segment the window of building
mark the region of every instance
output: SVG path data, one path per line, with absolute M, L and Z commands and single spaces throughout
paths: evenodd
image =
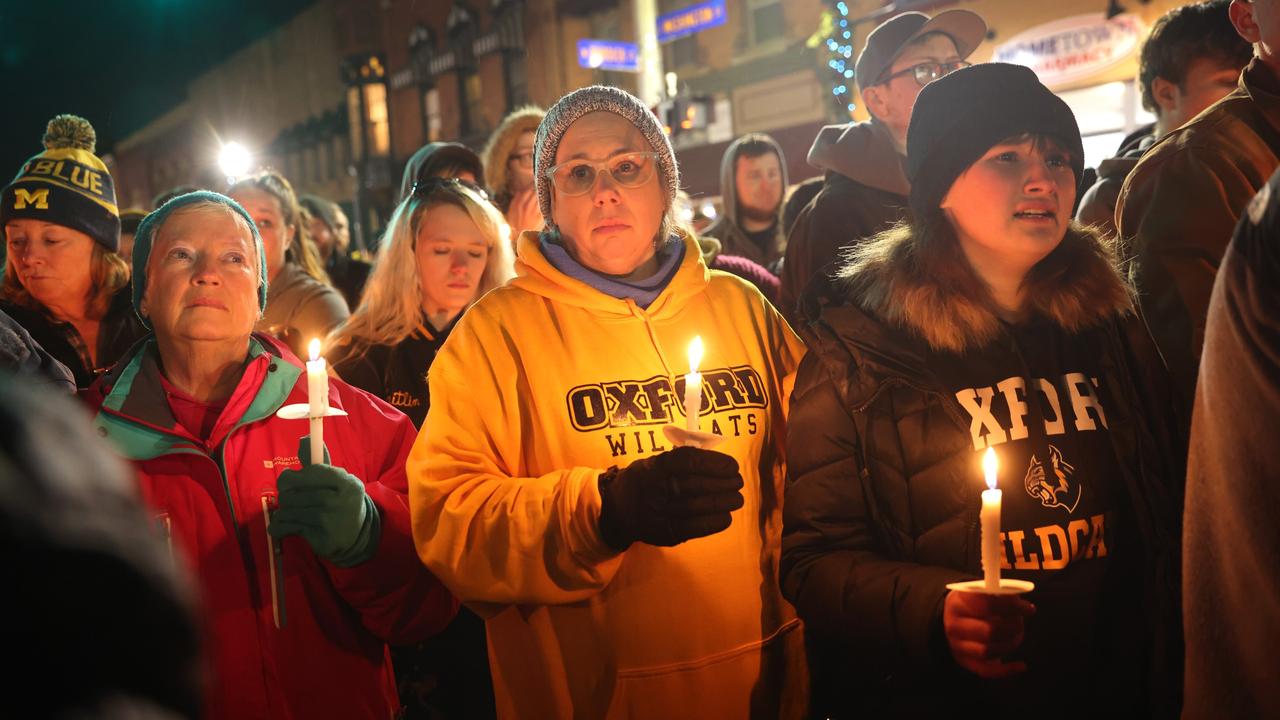
M 525 52 L 519 52 L 507 51 L 503 53 L 504 71 L 507 87 L 507 104 L 509 110 L 529 103 L 527 72 Z
M 349 134 L 352 157 L 358 158 L 364 156 L 364 144 L 362 135 L 363 123 L 359 121 L 363 114 L 360 90 L 359 86 L 348 87 L 347 96 L 348 116 L 350 120 L 349 125 Z
M 772 41 L 785 39 L 786 33 L 785 17 L 781 0 L 747 0 L 747 7 L 750 18 L 750 23 L 752 43 L 758 45 Z
M 424 90 L 421 97 L 422 105 L 424 134 L 427 142 L 439 142 L 443 136 L 443 122 L 441 109 L 440 94 L 438 88 L 433 87 Z
M 363 86 L 366 121 L 368 126 L 369 148 L 369 154 L 373 156 L 384 156 L 389 154 L 390 150 L 389 117 L 386 93 L 386 85 L 382 83 L 371 83 Z
M 463 135 L 483 131 L 482 96 L 482 83 L 478 73 L 473 70 L 461 71 L 460 82 L 461 103 L 464 109 L 463 116 Z

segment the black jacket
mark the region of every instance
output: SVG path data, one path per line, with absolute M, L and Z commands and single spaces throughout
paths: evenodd
M 41 310 L 0 301 L 0 310 L 9 315 L 29 333 L 32 338 L 51 356 L 71 371 L 78 389 L 85 389 L 103 372 L 123 356 L 135 342 L 149 333 L 133 310 L 130 286 L 126 286 L 116 292 L 101 323 L 97 344 L 97 368 L 86 367 L 79 354 L 67 339 L 62 329 Z
M 384 400 L 406 414 L 419 429 L 423 425 L 430 405 L 427 372 L 437 353 L 463 313 L 461 313 L 442 331 L 431 332 L 421 329 L 395 345 L 370 345 L 358 341 L 335 350 L 334 370 L 343 380 Z
M 904 159 L 894 150 L 887 129 L 875 122 L 823 127 L 808 155 L 808 163 L 827 172 L 822 190 L 799 215 L 787 238 L 785 259 L 780 273 L 779 310 L 793 327 L 799 322 L 798 302 L 814 276 L 824 277 L 842 250 L 865 239 L 903 219 L 910 219 L 907 204 L 910 187 L 903 168 Z
M 970 483 L 974 469 L 969 416 L 931 367 L 941 353 L 987 348 L 1004 337 L 994 316 L 972 323 L 962 315 L 980 316 L 986 306 L 947 292 L 973 283 L 967 264 L 945 259 L 952 267 L 918 261 L 900 247 L 874 250 L 851 282 L 815 289 L 803 301 L 807 322 L 799 329 L 808 346 L 791 399 L 781 575 L 784 593 L 805 621 L 810 642 L 815 711 L 831 716 L 929 715 L 983 704 L 981 682 L 954 666 L 940 622 L 947 583 L 979 576 L 979 488 Z M 1093 352 L 1112 382 L 1102 389 L 1114 448 L 1145 574 L 1141 581 L 1150 673 L 1145 688 L 1156 716 L 1173 716 L 1180 694 L 1181 633 L 1178 576 L 1184 436 L 1170 409 L 1166 374 L 1142 322 L 1112 306 L 1127 305 L 1127 293 L 1105 285 L 1121 283 L 1114 269 L 1102 268 L 1089 249 L 1062 247 L 1048 258 L 1065 268 L 1034 290 L 1045 298 L 1043 315 Z M 1061 709 L 1070 698 L 1045 698 L 1045 707 Z

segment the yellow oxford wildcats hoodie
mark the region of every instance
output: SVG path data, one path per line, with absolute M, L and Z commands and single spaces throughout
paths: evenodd
M 431 409 L 408 461 L 414 539 L 422 560 L 464 601 L 485 616 L 498 711 L 503 718 L 707 718 L 800 717 L 805 711 L 807 684 L 801 624 L 777 587 L 783 472 L 784 378 L 794 371 L 804 350 L 793 332 L 753 286 L 729 274 L 707 270 L 693 238 L 684 236 L 685 256 L 671 281 L 646 311 L 630 300 L 618 300 L 558 271 L 544 257 L 535 232 L 520 237 L 516 280 L 486 295 L 463 316 L 430 368 Z M 669 548 L 636 543 L 623 553 L 613 552 L 598 535 L 600 472 L 670 449 L 661 427 L 684 422 L 682 395 L 688 344 L 698 334 L 704 339 L 702 428 L 726 436 L 718 449 L 737 458 L 745 481 L 744 504 L 726 531 Z

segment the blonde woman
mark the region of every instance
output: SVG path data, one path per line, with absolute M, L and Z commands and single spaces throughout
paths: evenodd
M 425 371 L 464 310 L 488 290 L 503 284 L 513 275 L 511 250 L 502 233 L 503 219 L 499 212 L 470 187 L 455 179 L 434 178 L 418 184 L 393 215 L 359 307 L 345 324 L 332 334 L 330 342 L 335 371 L 348 382 L 378 396 L 403 411 L 420 427 L 430 406 Z
M 342 379 L 396 406 L 421 428 L 430 404 L 426 372 L 464 310 L 489 290 L 506 283 L 514 271 L 510 245 L 501 230 L 502 215 L 465 182 L 450 178 L 433 178 L 417 183 L 391 217 L 361 302 L 346 324 L 330 336 L 328 356 Z M 467 609 L 462 609 L 446 631 L 422 644 L 392 649 L 394 664 L 407 717 L 452 716 L 489 717 L 495 714 L 482 619 Z
M 309 234 L 309 225 L 290 182 L 276 171 L 267 169 L 240 180 L 231 186 L 227 194 L 248 211 L 261 235 L 265 250 L 269 286 L 266 309 L 254 329 L 285 341 L 292 351 L 301 357 L 311 338 L 322 338 L 348 318 L 349 308 L 341 294 L 332 286 Z

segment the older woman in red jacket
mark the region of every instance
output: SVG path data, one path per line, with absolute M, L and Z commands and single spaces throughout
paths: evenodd
M 98 428 L 138 469 L 143 494 L 176 556 L 190 567 L 202 593 L 211 663 L 207 717 L 386 718 L 398 712 L 398 702 L 386 642 L 415 642 L 441 629 L 457 610 L 453 597 L 416 559 L 410 536 L 404 463 L 414 437 L 413 423 L 388 404 L 333 378 L 328 381 L 329 403 L 347 414 L 325 419 L 326 462 L 310 464 L 306 420 L 278 418 L 277 409 L 309 399 L 302 365 L 279 341 L 252 332 L 266 301 L 263 246 L 249 215 L 236 202 L 215 193 L 199 192 L 175 198 L 144 221 L 136 235 L 133 304 L 155 332 L 89 390 Z

